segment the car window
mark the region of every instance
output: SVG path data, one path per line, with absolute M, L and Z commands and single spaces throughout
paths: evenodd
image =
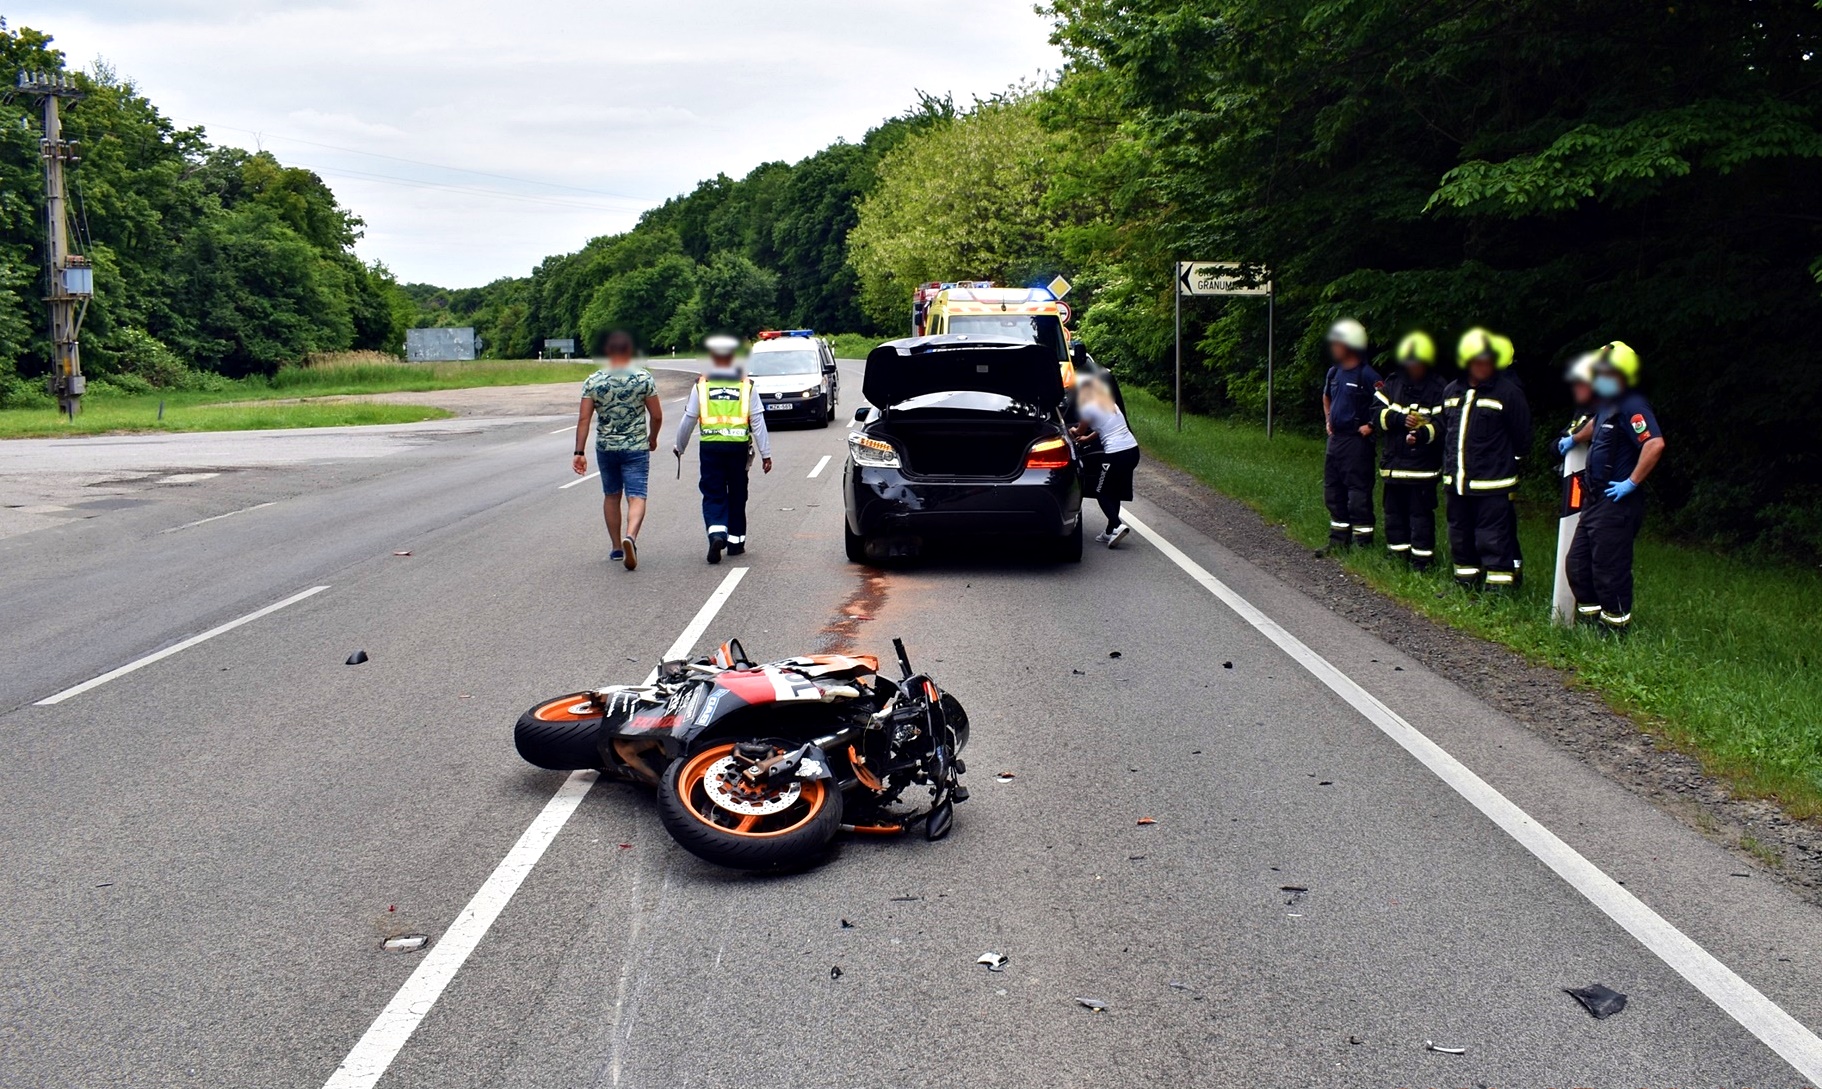
M 772 376 L 820 373 L 819 355 L 813 348 L 801 348 L 754 353 L 749 357 L 747 369 L 749 376 Z
M 1040 343 L 1052 349 L 1060 361 L 1068 358 L 1068 350 L 1059 319 L 1054 315 L 988 314 L 984 315 L 957 315 L 949 322 L 945 331 L 952 333 L 1002 337 L 1032 343 Z

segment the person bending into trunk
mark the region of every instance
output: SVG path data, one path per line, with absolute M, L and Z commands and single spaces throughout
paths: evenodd
M 1089 447 L 1083 458 L 1085 472 L 1084 491 L 1094 496 L 1107 521 L 1107 530 L 1094 539 L 1114 549 L 1131 531 L 1121 518 L 1121 502 L 1132 500 L 1134 474 L 1141 457 L 1139 447 L 1122 412 L 1104 382 L 1098 376 L 1086 375 L 1079 378 L 1077 388 L 1077 414 L 1080 422 L 1070 428 L 1076 441 Z

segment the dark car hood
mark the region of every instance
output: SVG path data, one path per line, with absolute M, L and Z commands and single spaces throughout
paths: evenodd
M 891 341 L 873 349 L 866 361 L 862 395 L 872 404 L 885 409 L 928 394 L 965 390 L 996 394 L 1049 411 L 1060 405 L 1064 397 L 1060 366 L 1053 353 L 1042 345 L 954 334 Z

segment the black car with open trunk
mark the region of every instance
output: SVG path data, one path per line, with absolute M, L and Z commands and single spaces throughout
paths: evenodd
M 1050 555 L 1078 562 L 1082 547 L 1081 491 L 1073 447 L 1062 413 L 1065 391 L 1056 354 L 1045 346 L 1007 339 L 951 334 L 887 342 L 868 354 L 862 391 L 870 406 L 855 414 L 859 425 L 850 432 L 844 482 L 846 555 L 855 562 L 914 552 L 929 537 L 970 534 L 1023 535 L 1042 539 Z

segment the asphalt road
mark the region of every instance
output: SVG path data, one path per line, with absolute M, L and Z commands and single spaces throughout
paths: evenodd
M 739 566 L 745 569 L 696 647 L 736 634 L 760 658 L 844 645 L 887 654 L 895 634 L 971 711 L 970 799 L 947 842 L 854 842 L 809 874 L 766 878 L 718 872 L 670 844 L 642 791 L 605 783 L 588 790 L 472 947 L 382 1051 L 380 1087 L 1225 1086 L 1793 1086 L 1813 1084 L 1822 1010 L 1822 912 L 1481 702 L 1143 502 L 1132 508 L 1149 532 L 1063 567 L 966 552 L 884 573 L 844 563 L 840 543 L 842 427 L 776 433 L 776 471 L 753 482 L 751 554 L 718 567 L 704 565 L 691 455 L 680 483 L 661 456 L 637 573 L 608 564 L 595 482 L 573 487 L 561 418 L 316 434 L 301 457 L 268 457 L 284 435 L 178 440 L 123 455 L 150 475 L 85 516 L 0 540 L 0 1086 L 326 1086 L 416 969 L 475 922 L 464 914 L 566 781 L 517 760 L 510 723 L 541 696 L 644 675 Z M 318 586 L 325 589 L 53 704 L 36 702 Z M 1631 995 L 1624 1013 L 1596 1022 L 1562 991 L 1596 981 Z M 384 938 L 428 934 L 428 952 L 384 952 Z M 986 950 L 1011 958 L 1003 974 L 975 965 Z

